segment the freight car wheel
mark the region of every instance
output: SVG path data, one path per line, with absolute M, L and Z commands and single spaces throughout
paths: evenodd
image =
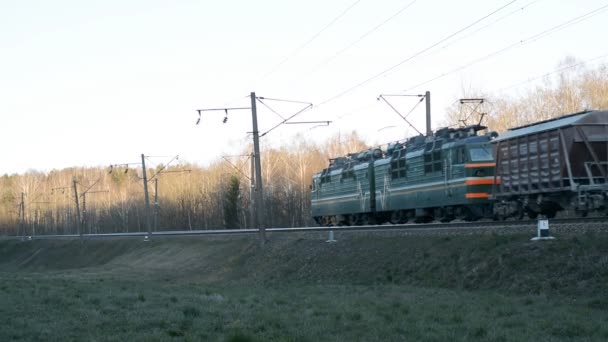
M 504 221 L 506 220 L 506 216 L 502 214 L 494 214 L 492 218 L 494 222 L 495 221 Z
M 516 220 L 523 220 L 523 219 L 525 215 L 525 211 L 522 203 L 520 202 L 518 202 L 516 218 L 518 219 Z

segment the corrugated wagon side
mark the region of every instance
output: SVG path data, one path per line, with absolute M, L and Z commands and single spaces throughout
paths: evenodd
M 517 216 L 522 217 L 526 212 L 531 219 L 540 214 L 552 217 L 560 210 L 571 209 L 583 215 L 593 210 L 605 210 L 608 196 L 608 111 L 584 111 L 510 130 L 496 139 L 496 181 L 492 191 L 492 197 L 495 201 L 494 212 L 497 217 Z

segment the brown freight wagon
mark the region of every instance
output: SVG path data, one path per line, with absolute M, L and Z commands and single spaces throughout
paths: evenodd
M 553 218 L 557 211 L 570 209 L 584 216 L 591 210 L 605 210 L 608 202 L 608 111 L 585 111 L 512 129 L 495 139 L 496 163 L 495 180 L 491 198 L 495 200 L 494 211 L 495 217 L 502 218 L 509 216 L 523 217 L 525 212 L 532 219 L 541 214 Z

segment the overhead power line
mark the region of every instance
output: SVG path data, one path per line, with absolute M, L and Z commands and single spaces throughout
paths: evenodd
M 451 74 L 455 72 L 460 71 L 483 61 L 501 54 L 513 48 L 531 43 L 568 27 L 589 19 L 594 16 L 608 10 L 608 4 L 591 11 L 545 30 L 507 46 L 455 68 L 446 72 L 440 74 L 432 78 L 410 87 L 403 91 L 407 92 L 424 85 Z
M 499 89 L 498 92 L 501 92 L 509 89 L 516 88 L 523 85 L 552 75 L 557 73 L 583 65 L 587 63 L 602 59 L 608 57 L 608 53 L 602 55 L 573 64 L 565 66 L 558 68 L 546 73 L 530 78 L 525 81 L 519 82 Z
M 382 76 L 419 56 L 441 44 L 459 34 L 463 32 L 504 9 L 518 0 L 513 0 L 480 18 L 434 43 L 402 60 L 396 64 L 353 86 L 321 102 L 317 107 L 326 104 L 339 98 L 368 83 Z
M 327 58 L 321 62 L 316 65 L 309 73 L 311 74 L 315 72 L 332 61 L 340 55 L 357 44 L 371 34 L 398 16 L 414 4 L 417 0 L 413 0 L 400 9 L 382 22 L 366 32 L 358 38 L 343 48 L 338 51 L 333 55 Z
M 515 14 L 523 11 L 527 8 L 542 0 L 535 0 L 521 6 L 489 23 L 478 28 L 456 39 L 449 42 L 445 45 L 435 51 L 446 48 L 471 36 L 509 17 Z
M 368 110 L 373 107 L 377 107 L 378 105 L 378 101 L 373 101 L 373 102 L 353 108 L 347 111 L 336 117 L 331 121 L 329 122 L 334 123 L 344 119 L 350 116 L 361 112 L 365 110 Z M 318 126 L 315 126 L 307 129 L 306 130 L 312 130 Z M 303 129 L 298 131 L 299 133 L 303 133 L 305 130 Z
M 264 75 L 260 81 L 264 80 L 274 73 L 283 65 L 311 43 L 340 19 L 345 15 L 362 0 L 356 0 L 337 16 L 319 31 L 304 43 L 294 50 L 289 54 L 280 62 L 274 66 Z

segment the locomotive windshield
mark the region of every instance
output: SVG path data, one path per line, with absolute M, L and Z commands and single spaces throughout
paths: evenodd
M 472 148 L 469 149 L 470 157 L 471 161 L 475 162 L 480 161 L 491 161 L 494 159 L 493 158 L 490 147 L 480 146 L 480 147 L 476 147 Z

